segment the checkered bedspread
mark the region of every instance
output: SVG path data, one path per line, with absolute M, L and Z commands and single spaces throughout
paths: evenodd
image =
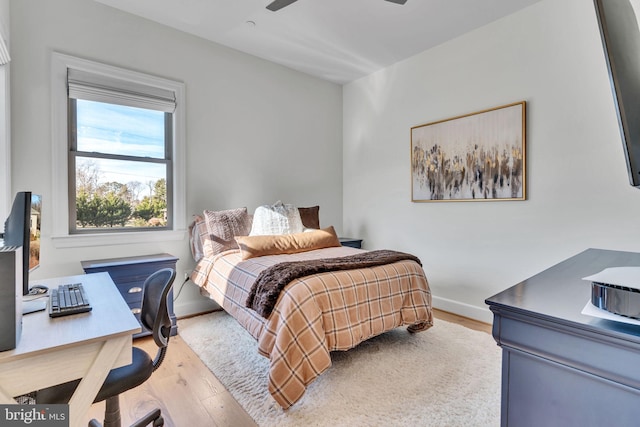
M 258 351 L 270 360 L 269 392 L 282 408 L 288 408 L 301 398 L 309 384 L 331 366 L 330 351 L 350 349 L 365 340 L 397 327 L 405 325 L 412 332 L 425 330 L 432 326 L 431 293 L 422 267 L 414 261 L 405 261 L 369 268 L 323 273 L 296 279 L 286 286 L 269 318 L 265 319 L 244 305 L 253 282 L 261 271 L 279 262 L 327 258 L 345 256 L 361 252 L 361 250 L 348 247 L 335 247 L 288 255 L 263 256 L 242 261 L 239 250 L 227 251 L 214 257 L 201 259 L 192 275 L 192 280 L 201 287 L 202 292 L 214 300 L 240 323 L 258 342 Z

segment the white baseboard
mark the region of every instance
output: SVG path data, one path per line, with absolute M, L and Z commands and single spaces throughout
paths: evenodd
M 433 307 L 438 309 L 486 323 L 491 324 L 493 323 L 493 314 L 488 307 L 479 307 L 446 298 L 432 296 L 432 301 Z
M 188 317 L 220 309 L 219 305 L 212 300 L 204 298 L 196 301 L 188 301 L 182 304 L 174 302 L 174 311 L 177 318 Z

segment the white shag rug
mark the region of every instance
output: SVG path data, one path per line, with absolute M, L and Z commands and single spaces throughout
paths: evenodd
M 404 328 L 399 328 L 364 342 L 350 351 L 332 353 L 333 366 L 310 385 L 302 399 L 285 412 L 272 399 L 267 389 L 268 360 L 257 353 L 257 343 L 233 318 L 224 312 L 216 312 L 179 321 L 179 334 L 256 422 L 260 426 L 414 426 L 461 427 L 499 426 L 500 415 L 501 352 L 491 335 L 437 319 L 429 330 L 411 335 Z

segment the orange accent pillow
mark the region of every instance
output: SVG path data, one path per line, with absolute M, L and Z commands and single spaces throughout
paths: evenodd
M 331 247 L 337 247 L 341 246 L 340 242 L 332 225 L 327 228 L 305 232 L 281 235 L 236 236 L 235 239 L 240 249 L 243 260 L 267 255 L 290 254 Z

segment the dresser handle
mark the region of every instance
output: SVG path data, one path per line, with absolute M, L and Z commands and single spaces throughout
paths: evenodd
M 142 288 L 140 287 L 133 287 L 128 290 L 128 293 L 137 293 L 142 292 Z
M 141 308 L 135 308 L 131 309 L 131 311 L 133 314 L 140 314 L 141 312 Z

